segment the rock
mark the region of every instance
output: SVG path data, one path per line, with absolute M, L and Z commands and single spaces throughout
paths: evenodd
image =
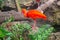
M 49 40 L 55 40 L 55 36 L 54 35 L 50 35 Z
M 60 32 L 55 32 L 57 33 L 52 33 L 49 38 L 49 40 L 60 40 Z
M 58 0 L 57 5 L 60 6 L 60 1 L 59 2 Z

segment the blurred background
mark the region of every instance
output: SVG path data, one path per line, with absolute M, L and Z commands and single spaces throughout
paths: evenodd
M 5 19 L 4 17 L 8 18 L 7 19 L 12 15 L 15 17 L 15 21 L 21 21 L 23 23 L 27 23 L 31 25 L 32 25 L 33 21 L 28 19 L 24 19 L 23 15 L 21 14 L 21 9 L 24 8 L 28 10 L 35 9 L 36 9 L 41 5 L 48 1 L 49 0 L 37 0 L 39 1 L 33 0 L 18 0 L 18 2 L 15 0 L 0 0 L 0 19 L 1 21 L 0 22 L 3 23 Z M 54 27 L 56 31 L 53 33 L 52 33 L 50 38 L 52 39 L 50 40 L 60 40 L 60 0 L 56 0 L 55 2 L 44 10 L 44 12 L 48 19 L 49 20 L 45 21 L 41 19 L 37 19 L 37 25 L 38 27 L 43 25 L 44 24 L 48 24 Z M 20 11 L 18 11 L 19 7 L 18 9 L 17 4 L 19 4 L 20 10 Z

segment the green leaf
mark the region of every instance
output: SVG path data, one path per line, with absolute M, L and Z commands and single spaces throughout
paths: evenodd
M 0 37 L 2 37 L 2 38 L 6 36 L 10 36 L 12 33 L 9 32 L 3 28 L 0 28 Z
M 35 34 L 34 32 L 30 34 L 32 36 L 28 36 L 31 37 L 31 40 L 33 39 L 34 40 L 46 40 L 47 38 L 52 32 L 54 28 L 49 25 L 45 24 L 47 25 L 43 25 L 39 28 L 38 29 L 38 30 Z M 35 38 L 33 37 L 36 36 Z M 32 35 L 32 34 L 33 34 L 34 35 Z M 37 35 L 38 35 L 38 36 L 37 37 Z M 38 39 L 35 39 L 36 38 Z
M 11 40 L 11 38 L 9 37 L 5 40 Z
M 14 17 L 12 15 L 11 17 L 5 20 L 4 23 L 6 23 L 14 21 Z

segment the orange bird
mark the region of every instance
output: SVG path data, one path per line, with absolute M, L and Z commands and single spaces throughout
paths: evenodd
M 32 9 L 27 11 L 26 9 L 22 9 L 22 14 L 23 12 L 24 17 L 30 18 L 34 20 L 34 23 L 32 27 L 33 30 L 36 26 L 35 27 L 36 23 L 36 19 L 39 18 L 45 20 L 47 19 L 46 15 L 45 15 L 41 12 L 37 10 Z

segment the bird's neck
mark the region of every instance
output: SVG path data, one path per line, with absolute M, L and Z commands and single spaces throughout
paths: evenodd
M 27 17 L 27 13 L 24 13 L 24 17 Z
M 26 9 L 22 9 L 22 14 L 23 12 L 24 17 L 27 17 L 27 10 Z

